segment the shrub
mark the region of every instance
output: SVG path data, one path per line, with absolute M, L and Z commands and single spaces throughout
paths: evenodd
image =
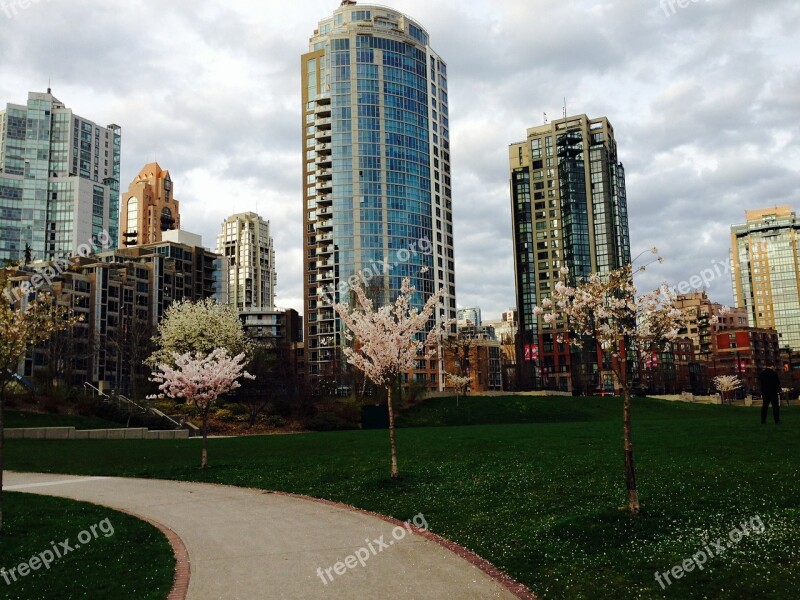
M 267 418 L 267 425 L 274 427 L 282 427 L 285 425 L 285 421 L 283 417 L 279 415 L 272 415 Z
M 227 421 L 234 421 L 234 415 L 232 411 L 228 409 L 221 408 L 214 412 L 213 417 L 218 420 Z
M 330 413 L 323 412 L 318 414 L 307 423 L 307 429 L 314 431 L 334 431 L 350 429 L 354 429 L 355 427 L 337 415 Z

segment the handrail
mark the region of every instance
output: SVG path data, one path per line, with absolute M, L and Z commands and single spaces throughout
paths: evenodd
M 84 387 L 91 389 L 99 396 L 103 398 L 105 402 L 116 402 L 116 405 L 121 408 L 122 403 L 126 404 L 129 410 L 133 407 L 144 413 L 148 413 L 156 417 L 165 419 L 174 425 L 176 429 L 182 429 L 183 425 L 164 413 L 154 408 L 141 405 L 121 394 L 115 394 L 115 398 L 103 392 L 89 382 L 84 382 Z
M 99 389 L 88 382 L 84 382 L 84 387 L 87 387 L 93 390 L 97 393 L 97 395 L 110 399 L 110 397 Z

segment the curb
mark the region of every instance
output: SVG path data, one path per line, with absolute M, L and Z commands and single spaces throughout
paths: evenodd
M 136 513 L 121 509 L 113 509 L 126 514 L 127 514 L 150 524 L 155 527 L 163 533 L 171 545 L 175 559 L 175 572 L 172 589 L 168 595 L 166 600 L 186 600 L 188 592 L 191 570 L 188 552 L 181 538 L 171 529 L 160 523 Z

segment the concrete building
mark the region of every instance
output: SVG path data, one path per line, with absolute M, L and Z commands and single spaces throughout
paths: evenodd
M 120 160 L 121 134 L 118 125 L 102 127 L 87 119 L 76 115 L 51 93 L 49 89 L 46 93 L 30 92 L 26 105 L 8 104 L 0 113 L 0 263 L 25 259 L 46 260 L 75 256 L 82 245 L 107 233 L 112 248 L 118 245 Z
M 235 306 L 240 312 L 251 311 L 271 311 L 274 307 L 276 279 L 275 256 L 269 221 L 252 212 L 231 215 L 223 223 L 217 239 L 216 252 L 228 261 L 228 297 L 225 303 Z
M 566 327 L 562 321 L 550 326 L 535 316 L 534 307 L 550 296 L 560 276 L 559 269 L 566 265 L 574 282 L 597 272 L 606 273 L 631 262 L 624 167 L 619 162 L 613 128 L 606 118 L 591 119 L 585 115 L 577 115 L 528 129 L 525 141 L 510 145 L 509 156 L 517 303 L 519 314 L 519 332 L 517 342 L 517 385 L 520 390 L 548 389 L 592 391 L 610 385 L 612 381 L 599 381 L 600 374 L 593 351 L 580 355 L 567 344 L 558 344 L 557 335 Z
M 58 380 L 75 387 L 89 382 L 101 389 L 116 389 L 128 394 L 135 394 L 132 372 L 145 379 L 140 363 L 149 355 L 149 342 L 166 309 L 174 302 L 184 299 L 198 300 L 214 296 L 223 275 L 222 264 L 217 255 L 199 245 L 193 246 L 167 241 L 110 251 L 87 257 L 72 257 L 67 269 L 53 269 L 50 263 L 36 264 L 19 268 L 11 279 L 12 285 L 18 289 L 33 282 L 40 282 L 21 295 L 12 288 L 6 295 L 13 299 L 27 298 L 30 291 L 51 291 L 58 302 L 73 309 L 83 320 L 70 331 L 57 336 L 50 342 L 36 347 L 29 355 L 21 369 L 21 374 L 36 379 Z
M 500 320 L 483 320 L 483 326 L 494 328 L 494 335 L 496 340 L 500 342 L 501 352 L 501 366 L 503 374 L 503 390 L 516 391 L 516 373 L 517 367 L 516 342 L 518 330 L 518 321 L 517 310 L 513 308 L 502 313 Z
M 407 276 L 419 292 L 417 304 L 421 305 L 436 290 L 444 288 L 446 296 L 436 320 L 456 320 L 447 65 L 431 47 L 427 32 L 417 21 L 399 12 L 379 5 L 361 5 L 345 0 L 333 14 L 320 21 L 301 60 L 302 111 L 305 334 L 306 365 L 312 381 L 321 377 L 344 378 L 345 365 L 340 351 L 343 340 L 332 309 L 318 298 L 324 293 L 336 300 L 350 300 L 351 277 L 366 273 L 379 303 L 393 301 Z M 443 366 L 439 360 L 424 361 L 410 379 L 436 390 L 443 386 Z M 323 345 L 323 339 L 334 337 L 332 345 Z
M 500 344 L 497 340 L 481 339 L 476 339 L 469 347 L 466 355 L 459 358 L 446 354 L 445 359 L 445 368 L 447 373 L 461 374 L 470 377 L 469 392 L 503 391 L 502 354 Z M 455 389 L 450 385 L 446 385 L 446 389 Z
M 122 196 L 120 222 L 121 239 L 120 247 L 143 245 L 161 241 L 163 232 L 180 229 L 180 220 L 179 203 L 173 196 L 173 184 L 169 172 L 161 168 L 156 162 L 145 165 L 130 185 L 128 191 Z
M 717 354 L 716 333 L 749 326 L 746 308 L 729 308 L 727 313 L 723 312 L 723 305 L 710 300 L 706 291 L 685 294 L 679 294 L 676 298 L 675 307 L 683 311 L 686 317 L 686 330 L 680 333 L 691 339 L 693 346 L 693 352 L 700 361 L 710 361 Z M 716 316 L 716 324 L 712 318 Z
M 732 276 L 735 306 L 746 309 L 750 327 L 777 330 L 781 349 L 800 350 L 800 246 L 798 242 L 800 223 L 789 205 L 758 210 L 746 211 L 746 223 L 731 228 L 731 241 L 733 268 Z

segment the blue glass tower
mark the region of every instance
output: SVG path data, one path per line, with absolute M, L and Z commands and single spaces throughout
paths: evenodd
M 342 342 L 339 325 L 331 308 L 318 299 L 321 292 L 340 301 L 349 301 L 352 278 L 360 275 L 371 281 L 371 292 L 379 303 L 394 301 L 404 277 L 410 277 L 418 292 L 415 303 L 421 305 L 436 289 L 446 289 L 445 305 L 436 316 L 440 320 L 456 318 L 450 167 L 449 124 L 446 63 L 430 48 L 427 32 L 413 19 L 385 7 L 361 5 L 345 0 L 332 16 L 320 22 L 301 61 L 303 116 L 304 277 L 306 358 L 310 377 L 334 376 L 342 369 L 337 348 Z M 412 378 L 437 390 L 442 384 L 442 368 L 436 361 L 421 360 Z

